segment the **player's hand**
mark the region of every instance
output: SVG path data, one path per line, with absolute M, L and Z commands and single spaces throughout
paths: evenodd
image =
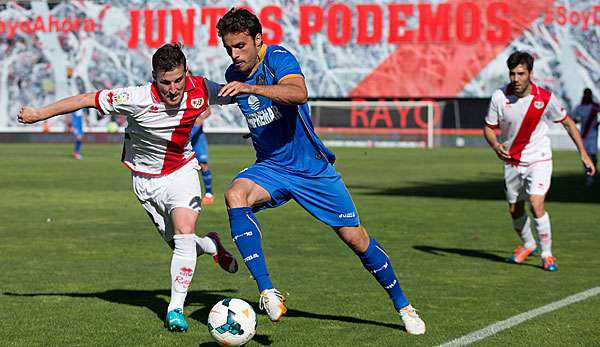
M 236 96 L 240 94 L 248 93 L 252 93 L 252 86 L 248 84 L 237 81 L 233 81 L 223 86 L 220 90 L 218 94 L 219 97 L 232 97 Z
M 511 159 L 511 157 L 507 150 L 506 149 L 503 144 L 499 143 L 493 148 L 496 154 L 501 160 L 506 161 Z
M 17 116 L 17 119 L 19 123 L 24 124 L 31 124 L 43 119 L 41 112 L 37 109 L 31 107 L 23 106 L 20 110 Z
M 581 159 L 586 169 L 586 174 L 589 176 L 594 176 L 596 173 L 596 168 L 594 164 L 590 158 L 587 154 L 583 155 L 582 155 Z

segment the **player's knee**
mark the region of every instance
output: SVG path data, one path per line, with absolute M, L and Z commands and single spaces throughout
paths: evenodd
M 234 187 L 230 187 L 225 191 L 224 196 L 227 206 L 231 208 L 247 206 L 247 192 L 241 189 L 238 189 Z
M 542 216 L 545 212 L 544 204 L 544 200 L 543 196 L 531 196 L 529 201 L 530 205 L 531 212 L 538 218 Z
M 360 254 L 365 252 L 369 245 L 369 237 L 365 229 L 360 225 L 356 227 L 347 227 L 337 228 L 336 230 L 341 239 L 355 252 Z
M 175 234 L 194 234 L 195 232 L 195 226 L 191 224 L 183 224 L 185 225 L 180 225 L 176 227 L 175 228 Z

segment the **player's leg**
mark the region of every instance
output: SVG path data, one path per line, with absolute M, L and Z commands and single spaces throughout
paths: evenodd
M 208 164 L 208 145 L 205 133 L 203 131 L 201 126 L 195 125 L 192 129 L 190 140 L 196 155 L 196 158 L 200 164 L 200 170 L 203 182 L 205 193 L 202 199 L 202 205 L 209 205 L 214 203 L 214 199 L 212 183 L 212 173 Z
M 74 128 L 74 129 L 73 133 L 75 138 L 74 143 L 73 157 L 79 160 L 83 159 L 81 152 L 83 136 L 83 129 Z
M 175 235 L 173 236 L 174 248 L 170 266 L 171 280 L 171 297 L 167 311 L 166 324 L 167 328 L 172 331 L 188 331 L 188 325 L 183 312 L 184 303 L 195 271 L 197 255 L 195 237 L 195 225 L 197 217 L 197 212 L 191 209 L 185 208 L 174 208 L 171 213 Z
M 400 315 L 405 325 L 406 331 L 411 334 L 417 335 L 424 334 L 426 329 L 425 324 L 410 303 L 400 285 L 400 283 L 394 271 L 389 258 L 383 247 L 376 240 L 369 236 L 367 232 L 361 224 L 354 227 L 350 226 L 334 228 L 340 238 L 352 249 L 362 262 L 364 268 L 371 273 L 380 285 L 387 293 L 391 300 L 395 309 Z
M 521 240 L 521 244 L 514 250 L 512 256 L 508 257 L 507 261 L 515 263 L 522 263 L 527 257 L 536 252 L 535 240 L 531 232 L 531 223 L 524 207 L 527 196 L 525 189 L 525 184 L 524 177 L 527 169 L 523 167 L 505 164 L 504 169 L 505 192 L 514 229 Z
M 342 241 L 352 249 L 362 262 L 364 268 L 372 274 L 391 299 L 395 309 L 400 315 L 405 324 L 407 332 L 414 334 L 425 334 L 425 325 L 409 302 L 401 287 L 387 254 L 382 246 L 373 238 L 369 236 L 366 230 L 361 224 L 354 204 L 339 174 L 331 166 L 329 176 L 308 179 L 295 177 L 293 184 L 293 197 L 301 206 L 318 219 L 334 229 Z
M 509 210 L 512 220 L 513 228 L 517 234 L 521 241 L 521 245 L 518 246 L 513 253 L 513 255 L 506 260 L 513 263 L 523 263 L 527 257 L 537 252 L 537 247 L 536 242 L 531 231 L 531 224 L 530 219 L 525 210 L 525 200 L 519 200 L 513 203 L 509 202 Z
M 549 215 L 545 209 L 545 196 L 550 186 L 552 170 L 552 161 L 543 162 L 537 163 L 529 167 L 527 175 L 527 186 L 526 190 L 529 195 L 530 208 L 533 215 L 533 222 L 538 234 L 538 238 L 541 248 L 542 265 L 545 270 L 552 271 L 558 270 L 558 266 L 556 262 L 556 258 L 552 256 L 552 235 L 550 219 Z
M 214 197 L 212 189 L 212 172 L 207 162 L 200 162 L 201 173 L 203 182 L 204 183 L 205 193 L 202 199 L 202 205 L 209 205 L 214 203 Z
M 282 183 L 281 179 L 274 179 L 271 170 L 256 165 L 242 172 L 233 182 L 224 194 L 227 205 L 232 238 L 238 249 L 246 265 L 256 282 L 260 295 L 260 308 L 265 309 L 271 321 L 278 321 L 286 311 L 284 303 L 285 299 L 274 287 L 267 268 L 266 261 L 261 242 L 262 237 L 260 225 L 253 211 L 252 206 L 256 206 L 272 201 L 272 192 L 278 192 L 270 183 Z M 275 207 L 278 203 L 274 202 L 271 207 Z

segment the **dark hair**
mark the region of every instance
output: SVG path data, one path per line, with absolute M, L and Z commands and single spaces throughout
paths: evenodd
M 592 90 L 589 88 L 585 88 L 583 94 L 582 101 L 581 99 L 581 104 L 589 104 L 593 102 L 593 97 Z
M 253 38 L 262 33 L 262 27 L 259 20 L 256 15 L 255 15 L 245 8 L 237 8 L 233 7 L 221 18 L 220 18 L 216 26 L 219 37 L 222 37 L 227 34 L 234 33 L 247 33 Z
M 509 70 L 513 69 L 517 66 L 521 64 L 525 65 L 530 73 L 533 69 L 534 59 L 529 53 L 521 51 L 517 51 L 512 53 L 507 60 L 507 65 Z
M 170 44 L 166 44 L 161 47 L 153 54 L 152 61 L 152 68 L 154 73 L 171 71 L 179 66 L 183 65 L 187 70 L 186 58 L 181 48 L 181 43 L 171 43 Z

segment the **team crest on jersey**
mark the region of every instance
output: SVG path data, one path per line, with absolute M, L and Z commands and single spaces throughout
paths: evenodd
M 122 91 L 124 92 L 120 92 L 114 95 L 113 99 L 115 104 L 125 104 L 129 102 L 131 97 L 130 98 L 130 94 L 128 92 Z
M 535 101 L 534 103 L 534 107 L 537 109 L 541 109 L 544 107 L 545 103 L 542 101 Z
M 195 98 L 191 100 L 191 106 L 195 108 L 196 109 L 200 109 L 204 104 L 204 98 Z
M 250 95 L 248 99 L 248 104 L 251 109 L 255 111 L 259 109 L 260 107 L 260 101 L 256 96 L 252 95 Z
M 267 84 L 265 82 L 265 76 L 262 74 L 261 74 L 257 76 L 256 80 L 256 84 L 259 85 L 263 85 Z

